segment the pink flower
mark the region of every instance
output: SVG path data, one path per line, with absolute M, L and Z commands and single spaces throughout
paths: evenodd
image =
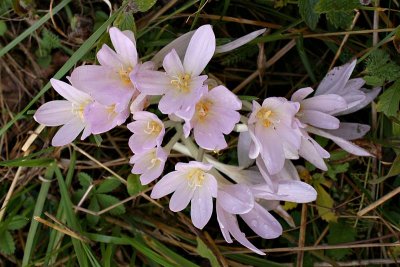
M 170 201 L 169 206 L 172 211 L 177 212 L 183 210 L 191 201 L 191 218 L 193 223 L 197 228 L 202 229 L 207 223 L 211 217 L 213 209 L 213 197 L 217 197 L 217 182 L 214 176 L 207 172 L 213 167 L 209 164 L 206 164 L 194 161 L 187 163 L 177 163 L 174 171 L 166 175 L 155 185 L 151 194 L 152 198 L 157 199 L 174 192 Z
M 164 149 L 160 147 L 156 147 L 134 155 L 130 158 L 130 163 L 134 165 L 132 169 L 132 173 L 137 174 L 141 174 L 140 179 L 143 186 L 151 182 L 160 176 L 164 169 L 165 163 L 169 154 Z
M 238 123 L 240 119 L 240 113 L 236 110 L 240 110 L 242 105 L 241 101 L 233 93 L 223 86 L 218 86 L 204 93 L 195 107 L 195 113 L 191 120 L 186 122 L 184 126 L 184 132 L 186 137 L 188 137 L 192 128 L 194 129 L 194 137 L 197 144 L 204 149 L 213 150 L 220 150 L 226 148 L 227 144 L 224 138 L 223 134 L 229 134 L 233 129 L 236 123 Z
M 163 67 L 166 72 L 154 71 L 147 71 L 139 72 L 136 76 L 137 89 L 146 95 L 163 95 L 159 103 L 158 109 L 165 114 L 177 113 L 178 116 L 188 120 L 193 116 L 194 111 L 194 107 L 200 98 L 203 84 L 207 77 L 206 75 L 199 76 L 214 54 L 215 48 L 215 37 L 210 25 L 204 25 L 197 29 L 191 39 L 185 55 L 184 61 L 182 62 L 175 50 L 173 50 L 165 56 L 163 63 Z
M 109 31 L 110 37 L 115 50 L 114 52 L 108 45 L 104 44 L 97 54 L 97 59 L 101 65 L 86 65 L 78 67 L 72 72 L 70 79 L 71 83 L 74 84 L 83 90 L 92 95 L 95 100 L 106 106 L 115 105 L 117 112 L 124 111 L 136 90 L 130 79 L 130 74 L 137 71 L 141 67 L 138 63 L 138 56 L 134 36 L 131 31 L 126 31 L 122 32 L 113 26 Z
M 253 110 L 248 121 L 249 132 L 252 140 L 249 154 L 250 158 L 255 159 L 260 155 L 265 163 L 266 167 L 271 174 L 275 174 L 282 169 L 286 158 L 294 159 L 298 157 L 298 150 L 300 146 L 301 137 L 296 124 L 294 122 L 294 116 L 299 111 L 300 104 L 288 101 L 285 98 L 271 97 L 264 100 L 261 107 L 257 102 L 253 101 Z
M 63 125 L 52 139 L 52 146 L 62 146 L 71 143 L 79 134 L 83 129 L 82 140 L 91 134 L 91 130 L 84 116 L 86 110 L 93 100 L 89 95 L 66 83 L 52 78 L 50 81 L 54 89 L 67 100 L 57 100 L 48 102 L 42 105 L 35 113 L 34 118 L 37 122 L 47 126 L 58 126 Z
M 381 89 L 378 87 L 371 90 L 368 90 L 364 88 L 360 88 L 366 83 L 362 78 L 349 79 L 356 65 L 356 58 L 350 62 L 344 65 L 337 67 L 333 68 L 325 77 L 320 84 L 316 90 L 315 96 L 331 94 L 335 94 L 340 96 L 344 98 L 347 104 L 347 106 L 341 109 L 338 109 L 330 115 L 343 115 L 347 114 L 352 113 L 359 110 L 369 104 L 379 93 Z
M 162 142 L 165 131 L 164 125 L 160 119 L 154 114 L 146 111 L 138 111 L 133 114 L 133 118 L 135 121 L 127 125 L 128 129 L 134 133 L 129 140 L 129 145 L 131 149 L 134 153 L 140 153 L 146 150 L 154 148 L 156 146 L 160 146 Z

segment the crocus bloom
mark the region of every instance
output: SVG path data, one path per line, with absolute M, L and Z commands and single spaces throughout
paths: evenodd
M 151 182 L 160 176 L 164 169 L 165 163 L 169 154 L 164 149 L 160 147 L 156 147 L 134 155 L 130 158 L 130 163 L 134 165 L 132 169 L 132 173 L 136 174 L 140 174 L 140 180 L 143 185 L 147 184 Z
M 164 125 L 160 119 L 154 114 L 146 111 L 136 111 L 133 115 L 134 122 L 128 124 L 127 126 L 129 130 L 133 132 L 133 134 L 129 140 L 129 146 L 134 153 L 139 153 L 152 148 L 156 146 L 160 146 L 162 142 L 165 131 Z
M 212 168 L 212 165 L 193 161 L 187 163 L 177 163 L 174 171 L 166 175 L 155 185 L 151 194 L 152 198 L 157 199 L 174 192 L 170 201 L 169 206 L 172 211 L 177 212 L 183 210 L 191 201 L 191 218 L 193 223 L 197 228 L 202 229 L 207 223 L 211 217 L 213 209 L 213 197 L 217 197 L 217 182 L 214 176 L 207 172 Z
M 121 32 L 118 28 L 112 27 L 109 31 L 110 37 L 115 50 L 114 52 L 108 45 L 104 44 L 97 54 L 97 59 L 101 65 L 86 65 L 78 67 L 71 73 L 70 81 L 84 90 L 93 96 L 94 99 L 100 103 L 107 106 L 114 104 L 117 112 L 125 109 L 129 103 L 136 90 L 130 79 L 130 73 L 138 70 L 138 56 L 134 36 L 131 31 L 127 31 Z
M 79 134 L 84 129 L 81 139 L 83 139 L 90 135 L 91 131 L 85 119 L 84 114 L 88 106 L 93 100 L 89 95 L 66 83 L 52 78 L 50 81 L 54 89 L 67 100 L 57 100 L 48 102 L 44 104 L 38 109 L 34 115 L 34 118 L 37 122 L 47 126 L 58 126 L 63 125 L 52 139 L 52 146 L 62 146 L 71 143 Z
M 333 68 L 325 77 L 321 82 L 317 89 L 316 88 L 315 96 L 331 94 L 341 95 L 347 102 L 347 107 L 340 109 L 330 115 L 343 115 L 347 114 L 352 113 L 364 107 L 372 101 L 379 93 L 381 89 L 379 87 L 369 90 L 361 88 L 366 82 L 361 78 L 349 79 L 355 67 L 356 63 L 356 58 L 350 62 L 344 65 L 337 67 Z
M 137 86 L 140 91 L 146 95 L 163 95 L 159 103 L 158 109 L 165 114 L 169 114 L 174 113 L 180 117 L 186 119 L 191 119 L 194 112 L 194 107 L 200 98 L 203 84 L 207 77 L 206 75 L 199 76 L 214 54 L 215 48 L 215 37 L 210 25 L 204 25 L 197 29 L 191 39 L 184 58 L 183 63 L 174 49 L 164 57 L 163 67 L 166 72 L 154 71 L 140 71 L 135 77 Z
M 240 110 L 242 105 L 241 101 L 233 93 L 223 86 L 218 86 L 209 91 L 206 88 L 206 91 L 202 96 L 200 100 L 196 103 L 194 115 L 190 121 L 186 121 L 184 128 L 185 137 L 188 137 L 191 129 L 194 128 L 194 137 L 197 144 L 204 149 L 213 150 L 220 150 L 226 148 L 227 144 L 224 138 L 223 134 L 229 134 L 233 129 L 236 123 L 238 123 L 240 119 L 240 113 L 236 110 Z
M 275 174 L 283 168 L 285 158 L 289 158 L 293 159 L 298 158 L 298 150 L 300 146 L 301 138 L 297 126 L 293 123 L 295 114 L 299 111 L 300 104 L 288 101 L 285 98 L 271 97 L 264 100 L 262 106 L 253 100 L 253 110 L 248 121 L 248 126 L 252 141 L 250 147 L 249 157 L 254 159 L 261 155 L 270 174 Z

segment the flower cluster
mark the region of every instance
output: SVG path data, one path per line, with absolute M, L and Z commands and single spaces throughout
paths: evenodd
M 264 30 L 254 32 L 222 46 L 216 46 L 215 35 L 210 25 L 205 25 L 183 35 L 162 49 L 148 62 L 140 62 L 133 32 L 110 28 L 109 33 L 114 50 L 105 44 L 97 53 L 98 65 L 87 65 L 76 67 L 68 78 L 70 84 L 52 78 L 51 85 L 66 100 L 57 100 L 46 103 L 37 110 L 34 116 L 36 121 L 47 126 L 62 126 L 51 141 L 53 146 L 62 146 L 70 143 L 83 131 L 81 140 L 92 134 L 104 133 L 125 122 L 131 112 L 133 121 L 126 126 L 133 133 L 129 140 L 129 146 L 133 153 L 130 162 L 133 166 L 132 173 L 140 175 L 141 184 L 148 184 L 162 176 L 151 192 L 151 197 L 157 199 L 173 193 L 168 206 L 174 212 L 183 211 L 190 203 L 192 223 L 201 230 L 209 221 L 213 213 L 214 197 L 218 223 L 225 240 L 230 244 L 233 238 L 256 253 L 264 254 L 246 239 L 238 225 L 237 216 L 241 217 L 258 236 L 265 238 L 275 238 L 282 234 L 282 227 L 269 211 L 273 210 L 293 226 L 293 221 L 280 205 L 280 201 L 307 203 L 316 199 L 316 192 L 313 187 L 301 181 L 292 160 L 302 157 L 322 170 L 328 170 L 324 160 L 331 155 L 313 139 L 312 135 L 319 135 L 330 139 L 343 149 L 355 155 L 370 156 L 368 152 L 349 141 L 363 136 L 370 128 L 366 125 L 341 122 L 336 116 L 354 112 L 364 107 L 376 97 L 381 88 L 369 90 L 361 88 L 365 82 L 360 78 L 349 79 L 356 64 L 356 60 L 330 71 L 315 91 L 311 88 L 302 88 L 295 92 L 290 100 L 279 97 L 268 97 L 260 104 L 253 100 L 251 114 L 242 111 L 242 106 L 251 107 L 251 103 L 241 100 L 227 88 L 209 77 L 204 71 L 215 53 L 224 53 L 243 45 L 264 32 Z M 211 152 L 220 151 L 229 147 L 224 137 L 234 131 L 240 132 L 238 140 L 238 156 L 239 166 L 226 165 L 213 158 Z M 162 175 L 171 149 L 196 159 L 187 163 L 180 162 L 175 165 L 175 171 Z M 147 110 L 150 103 L 158 104 L 158 110 L 163 114 L 162 118 Z M 166 129 L 175 129 L 175 134 L 168 142 L 164 140 Z M 313 91 L 315 96 L 307 98 Z

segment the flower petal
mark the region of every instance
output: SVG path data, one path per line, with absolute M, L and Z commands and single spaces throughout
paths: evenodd
M 177 212 L 182 210 L 186 208 L 193 197 L 195 191 L 195 187 L 190 187 L 186 181 L 185 181 L 178 185 L 178 186 L 175 191 L 170 200 L 169 207 L 171 211 Z
M 211 194 L 208 189 L 203 186 L 198 188 L 194 192 L 193 199 L 192 197 L 191 204 L 191 219 L 193 223 L 194 226 L 200 229 L 201 229 L 207 224 L 211 217 L 213 210 L 213 199 Z
M 103 44 L 102 48 L 98 51 L 96 56 L 100 64 L 103 66 L 109 67 L 115 69 L 119 69 L 123 67 L 123 63 L 120 59 L 119 55 L 114 51 L 107 45 Z
M 358 139 L 362 137 L 369 131 L 371 127 L 369 125 L 356 123 L 349 123 L 341 122 L 339 128 L 334 130 L 328 130 L 327 132 L 333 135 L 337 136 L 346 140 L 353 140 Z
M 56 79 L 52 78 L 50 82 L 54 89 L 63 97 L 67 100 L 73 103 L 79 104 L 91 100 L 91 99 L 90 95 L 86 94 L 85 92 L 81 91 L 74 87 L 66 83 Z M 82 89 L 83 91 L 83 88 L 79 88 Z
M 64 100 L 54 100 L 56 101 L 51 101 L 44 104 L 36 111 L 33 117 L 39 123 L 48 126 L 57 126 L 65 124 L 75 118 L 76 116 L 72 111 L 72 103 L 68 101 Z
M 215 36 L 213 31 L 210 25 L 203 25 L 196 30 L 189 43 L 185 56 L 183 63 L 184 68 L 186 73 L 190 73 L 192 77 L 198 76 L 205 68 L 208 63 L 211 59 L 214 54 L 216 45 Z
M 215 50 L 215 54 L 227 52 L 235 49 L 246 44 L 265 32 L 266 30 L 267 29 L 262 29 L 250 33 L 235 40 L 226 44 L 219 46 L 217 46 Z
M 83 123 L 79 117 L 77 117 L 67 123 L 60 128 L 55 135 L 52 140 L 52 145 L 55 146 L 62 146 L 70 143 L 75 140 L 81 131 L 85 128 L 85 124 Z
M 327 95 L 322 95 L 316 96 L 306 99 L 305 99 L 301 102 L 301 106 L 303 110 L 314 110 L 329 114 L 336 110 L 342 110 L 346 108 L 347 108 L 347 104 L 346 100 L 342 97 L 338 95 L 334 94 L 325 94 Z
M 116 52 L 118 53 L 123 61 L 125 66 L 128 66 L 135 67 L 138 61 L 138 57 L 135 43 L 126 35 L 117 28 L 116 27 L 112 27 L 109 31 L 110 36 L 111 40 Z
M 361 89 L 361 91 L 365 94 L 365 98 L 361 101 L 356 104 L 357 105 L 352 106 L 345 110 L 340 112 L 338 112 L 334 115 L 344 115 L 352 113 L 357 111 L 363 108 L 373 101 L 377 96 L 380 93 L 381 89 L 382 88 L 379 87 L 375 88 L 371 89 L 373 90 Z
M 246 132 L 242 132 L 239 134 L 238 141 L 237 151 L 238 159 L 239 166 L 244 167 L 248 167 L 254 163 L 254 159 L 251 159 L 249 156 L 250 150 L 250 146 L 252 142 L 252 140 L 249 132 L 248 131 Z
M 291 101 L 297 102 L 301 102 L 304 99 L 314 91 L 311 87 L 308 87 L 299 89 L 295 92 L 294 92 L 291 98 Z
M 311 202 L 316 200 L 317 194 L 316 190 L 313 187 L 306 183 L 299 181 L 291 181 L 287 180 L 285 181 L 280 181 L 279 184 L 277 194 L 281 196 L 278 200 L 288 201 L 298 203 L 306 203 Z
M 146 70 L 148 71 L 143 71 L 136 74 L 135 79 L 136 79 L 137 89 L 142 93 L 146 95 L 160 95 L 164 94 L 167 89 L 172 89 L 171 85 L 171 81 L 169 77 L 167 76 L 165 72 Z
M 254 197 L 250 189 L 247 185 L 243 184 L 234 184 L 232 185 L 227 185 L 218 191 L 218 199 L 219 203 L 224 209 L 226 211 L 233 214 L 243 214 L 249 212 L 254 206 Z
M 183 65 L 182 64 L 181 60 L 175 50 L 173 49 L 172 51 L 165 56 L 163 63 L 163 67 L 167 74 L 171 77 L 178 77 L 184 73 Z
M 169 194 L 175 191 L 179 185 L 186 181 L 185 177 L 181 174 L 175 171 L 173 171 L 164 176 L 159 182 L 157 182 L 153 189 L 151 193 L 151 198 L 156 199 L 160 198 Z
M 302 157 L 311 163 L 316 167 L 322 170 L 326 171 L 327 167 L 321 155 L 320 155 L 312 142 L 310 136 L 309 138 L 303 137 L 302 140 L 299 152 L 300 156 Z
M 337 118 L 322 112 L 317 111 L 313 110 L 304 110 L 300 118 L 301 122 L 304 123 L 320 128 L 327 129 L 335 129 L 339 128 L 340 121 Z

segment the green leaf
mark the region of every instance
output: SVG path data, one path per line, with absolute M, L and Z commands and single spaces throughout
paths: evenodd
M 105 209 L 120 202 L 121 201 L 117 198 L 113 196 L 104 194 L 97 194 L 96 196 L 102 209 Z M 111 215 L 120 215 L 125 213 L 126 212 L 125 208 L 123 204 L 122 204 L 120 205 L 119 205 L 109 211 Z
M 78 179 L 81 186 L 86 189 L 87 188 L 93 183 L 93 180 L 90 175 L 84 172 L 82 172 L 78 173 Z
M 334 11 L 326 13 L 326 16 L 328 20 L 334 27 L 339 28 L 345 29 L 349 28 L 353 20 L 354 14 L 354 12 L 352 11 L 341 11 L 335 12 L 337 11 Z
M 338 218 L 337 216 L 332 210 L 334 202 L 330 195 L 324 189 L 321 184 L 316 184 L 314 186 L 317 192 L 317 197 L 316 201 L 318 214 L 320 215 L 322 219 L 328 222 L 336 222 Z
M 9 231 L 5 231 L 1 233 L 0 234 L 0 252 L 7 255 L 13 254 L 15 251 L 15 244 L 13 239 L 12 236 Z
M 121 31 L 128 30 L 135 32 L 136 32 L 136 26 L 134 17 L 132 12 L 121 12 L 116 19 L 113 24 L 114 26 L 118 27 Z
M 146 185 L 142 185 L 139 178 L 139 175 L 134 174 L 130 174 L 128 177 L 127 182 L 127 190 L 129 194 L 131 196 L 139 194 L 139 193 L 144 191 L 148 186 Z
M 361 6 L 359 0 L 319 0 L 319 1 L 315 6 L 315 11 L 319 13 L 327 13 L 335 11 L 335 12 L 342 11 L 350 11 L 357 8 Z
M 0 20 L 0 36 L 4 36 L 4 34 L 5 34 L 7 30 L 7 26 L 5 22 L 2 20 Z
M 300 0 L 298 1 L 299 11 L 301 16 L 304 20 L 306 24 L 311 28 L 309 29 L 315 30 L 316 27 L 319 20 L 320 14 L 316 13 L 314 10 L 315 6 L 318 2 L 318 0 Z
M 97 193 L 107 193 L 111 192 L 118 187 L 121 183 L 120 181 L 113 177 L 108 177 L 110 178 L 105 179 L 98 187 L 96 190 Z
M 379 112 L 383 112 L 386 116 L 390 117 L 391 116 L 396 116 L 398 111 L 399 111 L 400 93 L 400 80 L 397 80 L 394 84 L 387 89 L 379 98 L 378 104 L 377 105 L 377 109 Z
M 330 245 L 334 245 L 351 242 L 355 241 L 356 235 L 356 229 L 345 223 L 341 221 L 337 222 L 339 223 L 335 223 L 331 222 L 329 225 L 329 233 L 327 237 L 329 246 Z M 341 260 L 342 259 L 347 255 L 351 253 L 351 249 L 346 248 L 342 249 L 328 250 L 327 253 L 328 255 L 337 260 Z
M 134 4 L 138 11 L 143 12 L 145 12 L 149 10 L 157 1 L 158 0 L 133 0 L 133 4 Z
M 370 54 L 367 59 L 365 68 L 364 72 L 367 74 L 364 79 L 368 85 L 377 86 L 382 86 L 385 82 L 389 82 L 397 80 L 400 76 L 400 66 L 395 63 L 395 62 L 391 60 L 389 54 L 385 51 L 381 49 L 377 49 Z
M 337 179 L 337 174 L 344 173 L 349 169 L 349 164 L 347 161 L 346 163 L 335 165 L 328 165 L 328 169 L 327 174 L 331 179 L 336 181 Z
M 99 204 L 96 196 L 94 196 L 90 201 L 88 208 L 90 210 L 96 212 L 100 211 L 100 206 Z M 89 221 L 90 226 L 94 227 L 98 222 L 100 218 L 100 217 L 95 215 L 89 214 L 86 215 L 86 216 L 88 223 Z
M 30 221 L 25 217 L 20 215 L 17 215 L 13 216 L 8 224 L 7 229 L 10 230 L 17 230 L 22 228 Z
M 213 253 L 202 240 L 198 237 L 196 237 L 197 243 L 198 244 L 196 250 L 198 254 L 204 258 L 206 258 L 209 260 L 212 267 L 219 267 L 220 265 L 216 257 Z
M 33 159 L 21 158 L 19 159 L 4 161 L 0 162 L 0 166 L 11 167 L 43 167 L 47 166 L 55 160 L 51 158 L 43 158 Z

